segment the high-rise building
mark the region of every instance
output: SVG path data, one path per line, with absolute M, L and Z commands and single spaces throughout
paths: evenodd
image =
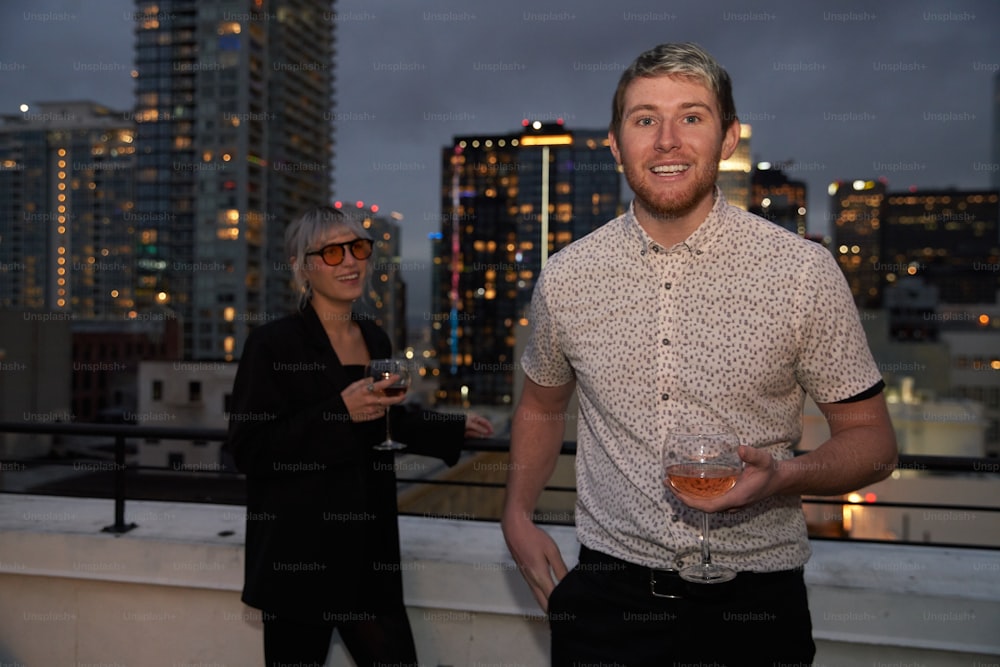
M 729 204 L 748 210 L 751 204 L 751 178 L 752 164 L 750 144 L 752 133 L 750 124 L 740 124 L 740 138 L 732 156 L 720 161 L 717 182 L 718 186 Z
M 936 289 L 941 302 L 952 304 L 996 304 L 1000 273 L 995 269 L 1000 261 L 1000 192 L 993 190 L 915 190 L 907 192 L 890 192 L 886 197 L 884 210 L 881 258 L 879 278 L 889 284 L 907 276 L 917 276 Z
M 790 180 L 779 166 L 768 162 L 761 162 L 756 165 L 751 177 L 752 189 L 749 211 L 801 236 L 806 237 L 807 190 L 805 182 Z
M 160 305 L 177 313 L 183 325 L 186 357 L 196 359 L 235 359 L 257 313 L 283 314 L 292 302 L 282 241 L 285 225 L 305 209 L 328 203 L 331 184 L 332 131 L 328 115 L 333 86 L 332 0 L 219 0 L 211 3 L 194 0 L 136 0 L 136 68 L 137 177 L 135 218 L 139 243 L 137 295 L 140 306 Z
M 886 191 L 886 183 L 880 180 L 856 180 L 832 182 L 828 189 L 831 198 L 832 242 L 831 249 L 846 277 L 858 308 L 878 308 L 881 304 L 881 278 L 878 272 L 882 249 L 882 232 Z
M 77 318 L 123 318 L 134 309 L 134 235 L 133 183 L 136 147 L 134 126 L 124 112 L 111 110 L 91 101 L 42 103 L 23 107 L 23 113 L 3 116 L 0 129 L 0 307 L 44 310 Z
M 349 216 L 361 222 L 375 240 L 372 254 L 368 261 L 370 273 L 369 284 L 366 296 L 357 302 L 355 307 L 358 312 L 371 318 L 389 335 L 395 355 L 401 355 L 407 344 L 406 295 L 406 286 L 401 273 L 401 214 L 394 212 L 388 215 L 380 214 L 380 207 L 376 204 L 367 204 L 361 201 L 350 203 L 337 201 L 332 205 Z
M 442 233 L 434 240 L 435 261 L 430 318 L 440 371 L 439 402 L 505 405 L 512 401 L 514 366 L 514 328 L 525 316 L 536 277 L 547 256 L 621 213 L 621 178 L 609 149 L 606 130 L 569 130 L 560 123 L 524 122 L 523 130 L 501 135 L 455 137 L 453 144 L 442 150 Z

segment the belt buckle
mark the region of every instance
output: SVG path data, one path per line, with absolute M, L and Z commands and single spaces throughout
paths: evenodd
M 683 599 L 681 583 L 683 583 L 678 574 L 678 570 L 674 569 L 660 569 L 650 568 L 650 584 L 651 594 L 656 597 L 670 599 Z M 665 575 L 673 574 L 673 578 L 668 576 L 660 580 L 660 583 L 666 586 L 670 592 L 657 592 L 657 573 L 662 573 Z

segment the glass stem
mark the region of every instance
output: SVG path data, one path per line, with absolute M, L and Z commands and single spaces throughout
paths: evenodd
M 392 439 L 390 429 L 390 412 L 388 406 L 386 409 L 386 441 L 391 443 Z
M 701 543 L 702 565 L 706 566 L 711 565 L 711 556 L 709 542 L 709 514 L 706 512 L 702 512 L 702 528 Z

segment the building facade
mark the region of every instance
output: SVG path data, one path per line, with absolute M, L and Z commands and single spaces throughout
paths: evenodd
M 799 235 L 805 237 L 807 233 L 807 191 L 805 182 L 789 179 L 780 166 L 765 162 L 756 164 L 751 176 L 751 191 L 749 211 Z
M 214 429 L 226 429 L 229 415 L 229 404 L 237 367 L 236 363 L 205 361 L 142 361 L 138 368 L 137 397 L 138 409 L 129 421 L 144 426 L 178 427 Z M 138 447 L 138 462 L 139 466 L 166 467 L 176 471 L 207 472 L 220 472 L 226 467 L 223 461 L 222 443 L 216 441 L 143 438 Z
M 880 273 L 886 285 L 906 276 L 918 276 L 938 290 L 941 302 L 953 304 L 980 304 L 995 303 L 1000 283 L 1000 229 L 1000 193 L 995 190 L 915 190 L 889 193 L 886 199 Z
M 717 184 L 729 204 L 748 210 L 752 202 L 751 174 L 753 165 L 750 144 L 752 136 L 752 127 L 748 124 L 740 124 L 740 138 L 732 156 L 720 161 L 717 180 Z
M 350 203 L 335 200 L 333 206 L 361 223 L 374 239 L 373 252 L 368 261 L 370 273 L 366 296 L 355 304 L 355 311 L 370 318 L 389 335 L 395 355 L 401 355 L 407 346 L 406 285 L 402 277 L 401 252 L 401 227 L 399 223 L 404 217 L 398 213 L 383 214 L 377 204 L 367 204 L 361 201 Z
M 332 133 L 329 110 L 333 89 L 332 0 L 223 0 L 207 3 L 190 0 L 136 0 L 136 68 L 137 177 L 135 221 L 139 238 L 137 300 L 140 307 L 165 306 L 178 313 L 184 328 L 185 356 L 194 359 L 235 359 L 259 312 L 274 316 L 286 312 L 292 300 L 282 242 L 285 225 L 305 209 L 328 203 L 331 184 Z
M 180 360 L 181 341 L 179 321 L 167 312 L 155 313 L 144 313 L 142 317 L 118 321 L 110 320 L 84 320 L 72 322 L 72 410 L 75 422 L 137 423 L 138 401 L 137 393 L 138 367 L 142 362 L 154 360 Z
M 606 130 L 569 130 L 560 123 L 524 122 L 522 130 L 503 135 L 458 137 L 442 151 L 442 229 L 440 237 L 433 239 L 435 261 L 430 320 L 440 374 L 439 402 L 450 404 L 508 405 L 512 400 L 514 369 L 514 327 L 525 319 L 535 280 L 547 256 L 620 214 L 621 207 L 621 178 L 609 149 Z
M 134 126 L 123 111 L 113 111 L 92 101 L 43 103 L 24 107 L 22 113 L 3 116 L 0 128 L 0 306 L 70 314 L 77 318 L 122 318 L 134 311 L 135 241 L 133 181 L 136 152 Z
M 881 261 L 883 220 L 886 194 L 886 183 L 881 180 L 855 180 L 832 182 L 828 188 L 831 204 L 830 217 L 832 221 L 832 251 L 844 273 L 858 307 L 863 309 L 880 307 L 882 282 L 878 270 Z

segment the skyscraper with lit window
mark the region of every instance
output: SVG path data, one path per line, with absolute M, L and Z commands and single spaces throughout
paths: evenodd
M 756 164 L 751 177 L 752 191 L 749 211 L 801 236 L 806 237 L 807 190 L 804 182 L 789 179 L 779 165 L 763 162 Z
M 135 160 L 135 129 L 128 116 L 90 101 L 28 104 L 20 114 L 3 116 L 0 126 L 0 307 L 47 311 L 83 319 L 123 317 L 134 308 L 134 260 L 133 183 Z
M 995 190 L 914 190 L 904 192 L 889 192 L 885 207 L 881 278 L 889 284 L 910 276 L 918 277 L 937 290 L 941 302 L 951 304 L 992 304 L 997 302 L 997 292 L 1000 287 L 1000 273 L 996 269 L 1000 260 L 1000 193 Z
M 832 221 L 832 251 L 844 273 L 858 307 L 863 309 L 880 307 L 882 284 L 878 269 L 881 261 L 884 211 L 887 185 L 881 180 L 855 180 L 851 181 L 836 181 L 828 187 L 831 205 L 830 217 Z
M 286 224 L 307 208 L 328 203 L 331 184 L 332 131 L 328 115 L 333 89 L 333 0 L 221 0 L 209 3 L 192 0 L 136 0 L 136 69 L 137 176 L 135 220 L 138 240 L 138 307 L 161 306 L 181 319 L 188 359 L 234 359 L 259 314 L 280 315 L 292 304 L 282 239 Z
M 441 376 L 438 398 L 440 402 L 506 405 L 512 401 L 514 366 L 514 327 L 525 315 L 536 277 L 547 256 L 620 214 L 621 180 L 616 163 L 610 153 L 606 130 L 569 130 L 560 123 L 525 122 L 522 130 L 502 135 L 456 137 L 442 152 L 442 232 L 434 241 L 437 283 L 433 286 L 430 319 Z
M 361 202 L 347 202 L 335 201 L 333 206 L 361 223 L 369 232 L 374 240 L 373 251 L 368 263 L 370 274 L 367 295 L 355 304 L 355 311 L 371 318 L 389 335 L 395 355 L 401 355 L 407 344 L 406 299 L 406 286 L 401 273 L 401 227 L 399 223 L 404 217 L 396 211 L 388 214 L 382 213 L 378 205 Z
M 748 210 L 751 204 L 751 179 L 752 163 L 750 145 L 752 130 L 750 124 L 740 124 L 740 138 L 732 155 L 727 159 L 720 160 L 717 180 L 717 184 L 729 204 Z

